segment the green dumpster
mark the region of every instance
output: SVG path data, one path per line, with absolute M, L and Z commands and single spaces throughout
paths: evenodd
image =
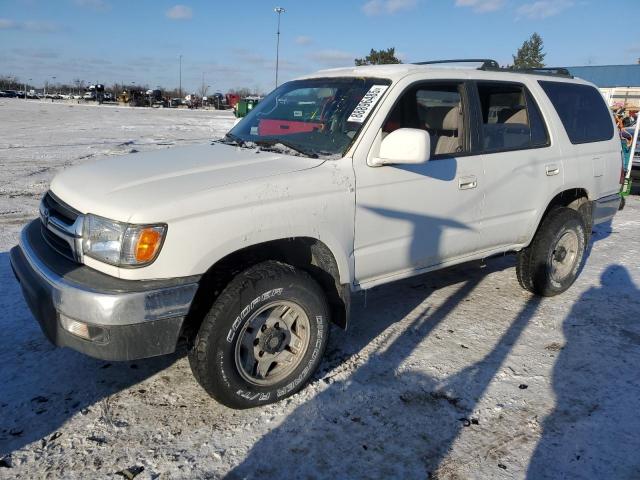
M 253 108 L 259 101 L 258 99 L 247 98 L 240 100 L 237 104 L 235 113 L 236 117 L 240 118 L 246 116 Z

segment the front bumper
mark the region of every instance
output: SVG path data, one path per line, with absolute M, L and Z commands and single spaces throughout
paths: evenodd
M 21 235 L 20 244 L 11 250 L 10 257 L 12 268 L 21 286 L 26 302 L 48 339 L 57 346 L 68 347 L 93 357 L 109 360 L 131 360 L 170 353 L 175 350 L 184 320 L 189 310 L 198 287 L 199 276 L 162 280 L 135 281 L 118 279 L 66 259 L 50 248 L 41 237 L 39 220 L 35 220 L 25 227 Z M 84 323 L 95 332 L 100 332 L 95 341 L 88 340 L 72 333 L 62 326 L 70 320 Z

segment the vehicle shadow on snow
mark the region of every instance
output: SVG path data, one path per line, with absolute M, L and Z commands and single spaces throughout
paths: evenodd
M 461 418 L 469 418 L 477 403 L 536 310 L 539 299 L 531 297 L 489 353 L 482 359 L 442 381 L 422 373 L 403 373 L 399 367 L 434 331 L 444 319 L 470 296 L 487 274 L 514 266 L 513 256 L 491 261 L 484 270 L 468 264 L 414 278 L 376 289 L 355 299 L 351 332 L 335 332 L 321 370 L 314 379 L 331 384 L 328 388 L 298 408 L 279 426 L 256 443 L 244 461 L 231 472 L 231 478 L 267 474 L 289 477 L 296 473 L 343 477 L 424 476 L 437 471 L 452 444 L 466 424 Z M 57 349 L 48 343 L 26 305 L 10 267 L 8 252 L 0 253 L 0 326 L 3 332 L 0 343 L 0 456 L 36 441 L 47 442 L 65 422 L 78 413 L 101 408 L 103 401 L 169 367 L 179 358 L 178 354 L 135 362 L 108 362 L 92 359 L 68 349 Z M 432 291 L 458 286 L 451 296 L 436 307 L 428 303 Z M 357 365 L 355 373 L 343 380 L 334 381 L 341 368 L 351 362 Z M 375 351 L 365 359 L 360 358 L 360 351 L 373 341 Z M 407 316 L 412 324 L 394 329 L 393 323 Z M 284 456 L 290 459 L 282 462 L 272 460 Z
M 620 265 L 610 265 L 601 275 L 600 284 L 583 293 L 563 322 L 564 345 L 558 347 L 559 353 L 554 367 L 552 381 L 557 403 L 553 412 L 544 419 L 542 436 L 531 459 L 528 470 L 528 478 L 640 478 L 640 438 L 637 431 L 637 415 L 640 410 L 640 397 L 638 393 L 638 366 L 640 362 L 640 290 L 633 282 L 626 268 Z M 606 309 L 593 307 L 600 304 L 608 305 Z
M 346 379 L 333 382 L 328 388 L 290 414 L 286 421 L 255 444 L 245 460 L 230 473 L 229 478 L 286 477 L 303 477 L 310 472 L 321 478 L 424 478 L 435 473 L 455 439 L 471 419 L 475 406 L 502 365 L 509 352 L 536 311 L 540 299 L 532 296 L 488 354 L 483 358 L 442 381 L 420 372 L 419 366 L 405 373 L 399 367 L 478 286 L 487 273 L 512 266 L 512 259 L 505 258 L 484 269 L 461 267 L 421 277 L 424 282 L 460 286 L 437 308 L 430 307 L 424 288 L 415 289 L 408 280 L 397 286 L 381 288 L 365 306 L 361 303 L 354 307 L 353 323 L 359 325 L 348 335 L 357 337 L 358 344 L 352 346 L 354 352 L 328 352 L 328 361 L 339 373 L 340 365 L 358 358 L 357 351 L 371 341 L 378 342 L 369 358 Z M 405 315 L 411 317 L 411 323 L 379 338 L 380 333 Z M 389 300 L 400 295 L 403 299 L 404 310 L 388 309 Z M 434 362 L 454 363 L 459 352 L 451 348 L 451 359 L 429 359 Z M 332 371 L 323 376 L 331 382 Z M 284 462 L 274 462 L 273 458 L 286 458 Z
M 138 361 L 113 363 L 94 359 L 68 349 L 56 348 L 46 339 L 23 299 L 19 284 L 14 276 L 10 265 L 8 252 L 2 252 L 0 258 L 0 328 L 3 333 L 0 337 L 0 457 L 35 441 L 40 441 L 44 445 L 66 421 L 79 412 L 86 415 L 90 409 L 99 408 L 102 415 L 109 416 L 108 403 L 100 404 L 111 396 L 142 381 L 172 365 L 181 355 L 177 354 Z
M 539 299 L 532 295 L 485 357 L 443 380 L 424 374 L 419 361 L 416 367 L 408 368 L 402 364 L 431 336 L 455 343 L 456 335 L 452 330 L 439 329 L 441 323 L 470 297 L 488 273 L 514 266 L 513 256 L 493 260 L 484 270 L 467 264 L 375 289 L 368 293 L 369 301 L 354 302 L 351 331 L 331 342 L 320 381 L 329 382 L 330 386 L 291 413 L 283 423 L 254 444 L 244 461 L 230 472 L 229 478 L 287 477 L 362 478 L 423 478 L 436 473 L 452 444 L 463 428 L 471 424 L 471 416 L 477 403 L 500 368 L 515 342 L 537 310 Z M 414 240 L 407 254 L 421 251 L 422 235 L 417 230 L 429 225 L 428 239 L 437 249 L 445 228 L 469 228 L 459 225 L 438 224 L 439 219 L 418 218 L 412 214 L 403 217 L 414 224 Z M 450 359 L 426 357 L 429 363 L 457 364 L 460 342 L 449 349 Z M 444 288 L 454 290 L 447 299 L 428 300 L 432 291 Z M 334 381 L 342 366 L 353 362 L 356 370 L 346 378 Z M 360 351 L 372 342 L 373 352 L 360 360 Z M 411 322 L 394 328 L 392 323 L 406 318 Z M 394 212 L 394 218 L 403 218 L 401 212 Z M 378 214 L 388 216 L 388 212 L 380 210 Z
M 606 239 L 614 232 L 613 221 L 609 220 L 600 224 L 593 226 L 592 231 L 591 240 L 587 246 L 586 252 L 585 254 L 587 260 L 590 255 L 593 247 L 597 242 Z M 587 262 L 584 262 L 582 266 L 584 268 Z
M 402 364 L 432 336 L 438 341 L 447 336 L 455 342 L 455 332 L 438 328 L 447 317 L 472 296 L 488 294 L 485 288 L 476 290 L 487 274 L 515 266 L 514 256 L 492 259 L 484 269 L 468 264 L 432 273 L 373 290 L 367 294 L 371 299 L 354 303 L 351 331 L 332 341 L 319 377 L 330 386 L 291 413 L 284 422 L 255 443 L 244 461 L 230 472 L 228 478 L 286 477 L 357 478 L 428 478 L 446 477 L 448 468 L 444 461 L 454 442 L 465 427 L 483 428 L 479 421 L 471 417 L 479 401 L 502 368 L 507 357 L 538 309 L 542 299 L 531 294 L 520 310 L 508 323 L 487 354 L 443 380 L 424 373 L 423 360 L 417 360 L 415 367 L 408 368 Z M 446 358 L 426 356 L 428 364 L 456 365 L 462 344 L 452 343 Z M 458 285 L 457 289 L 442 302 L 430 305 L 430 291 Z M 342 365 L 356 363 L 355 372 L 347 378 L 334 381 Z M 360 350 L 373 341 L 374 352 L 359 362 Z M 412 322 L 394 329 L 392 323 L 406 317 Z M 430 233 L 439 243 L 440 233 Z

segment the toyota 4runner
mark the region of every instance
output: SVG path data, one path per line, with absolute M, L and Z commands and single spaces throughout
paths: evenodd
M 428 64 L 376 66 L 327 70 L 283 84 L 264 99 L 222 139 L 209 144 L 110 158 L 70 168 L 56 176 L 40 205 L 40 218 L 25 226 L 18 245 L 11 250 L 11 262 L 27 302 L 47 337 L 53 342 L 101 359 L 128 360 L 171 353 L 184 339 L 195 378 L 209 394 L 225 405 L 240 409 L 274 402 L 300 390 L 317 368 L 327 344 L 330 321 L 346 329 L 352 292 L 467 261 L 517 251 L 516 274 L 522 288 L 546 297 L 558 294 L 571 287 L 582 265 L 593 224 L 612 219 L 620 205 L 621 149 L 613 118 L 597 88 L 562 71 L 507 71 L 490 60 L 477 69 Z

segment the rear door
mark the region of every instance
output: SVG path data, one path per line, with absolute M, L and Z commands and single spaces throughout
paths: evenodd
M 485 175 L 484 191 L 485 195 L 482 223 L 482 250 L 493 250 L 526 242 L 540 214 L 554 194 L 563 184 L 563 164 L 562 151 L 549 134 L 549 129 L 540 108 L 528 88 L 523 83 L 496 81 L 476 81 L 475 92 L 479 114 L 476 119 L 481 136 L 480 145 Z

